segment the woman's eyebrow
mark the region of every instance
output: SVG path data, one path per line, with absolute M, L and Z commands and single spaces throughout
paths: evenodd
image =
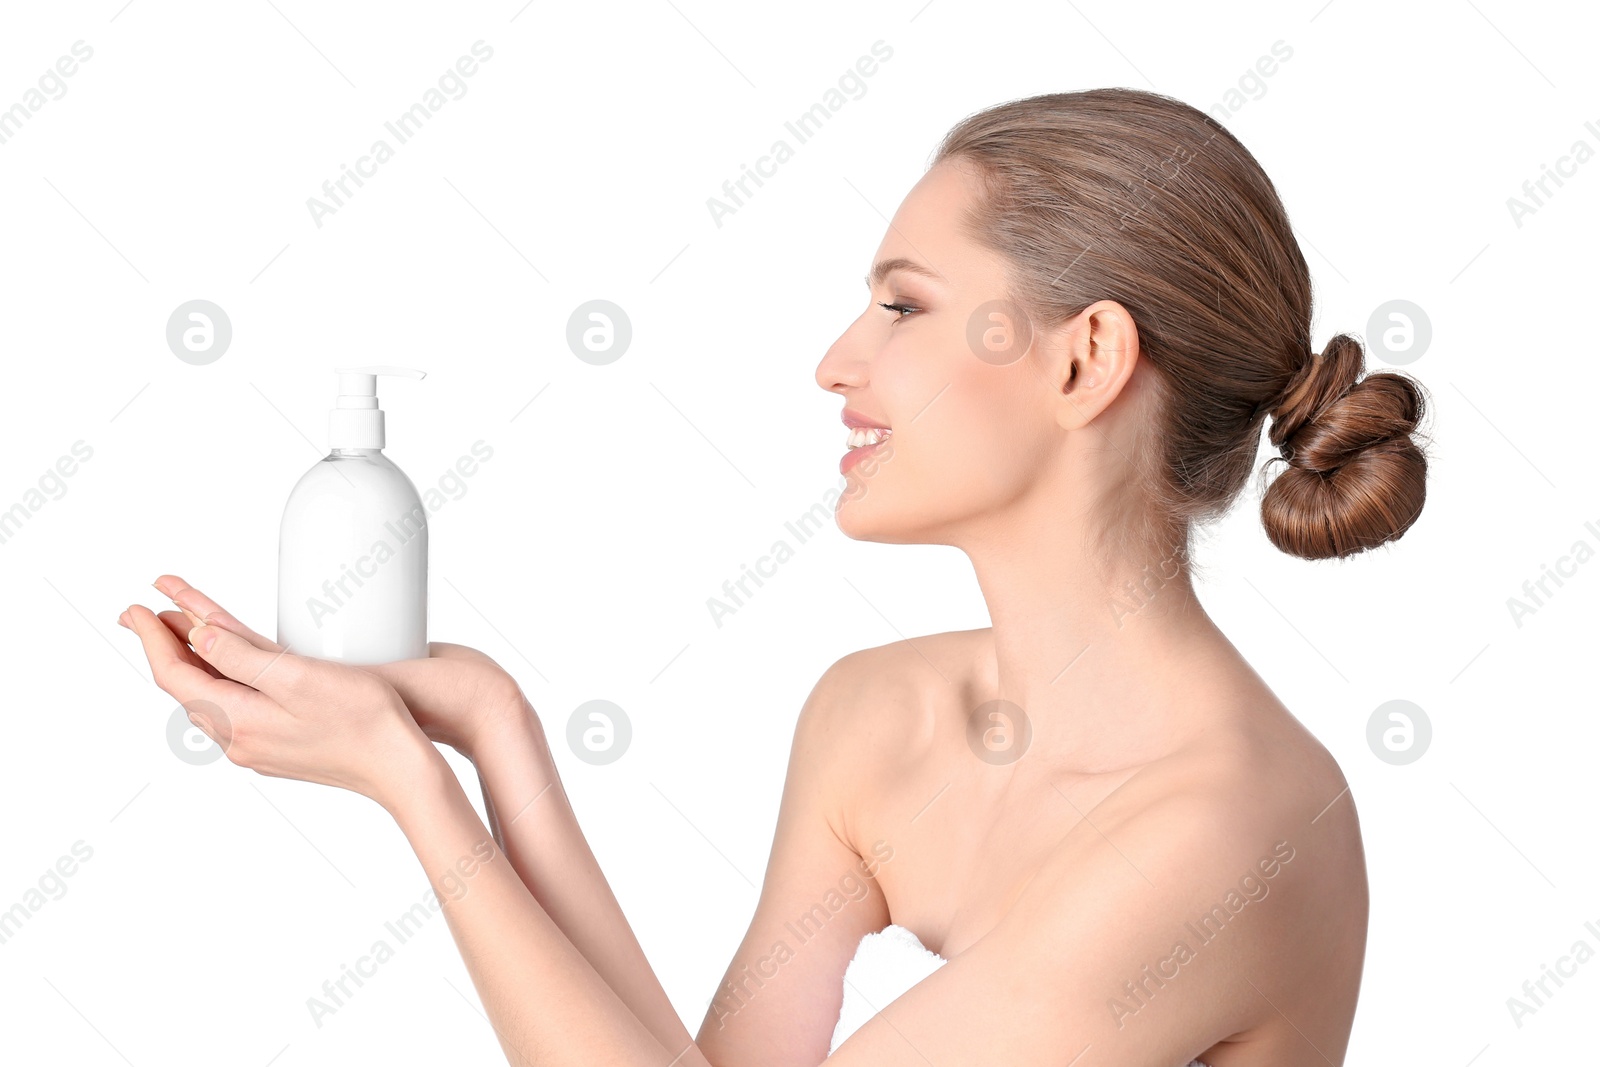
M 878 261 L 863 281 L 869 289 L 879 286 L 891 272 L 898 270 L 916 274 L 929 278 L 944 281 L 943 276 L 932 270 L 912 260 L 902 257 L 897 257 Z

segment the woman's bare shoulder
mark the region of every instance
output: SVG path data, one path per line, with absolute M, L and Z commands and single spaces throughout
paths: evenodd
M 1109 892 L 1131 873 L 1143 885 L 1155 884 L 1201 915 L 1220 903 L 1228 915 L 1270 895 L 1275 904 L 1250 908 L 1252 935 L 1239 944 L 1242 957 L 1292 943 L 1297 951 L 1277 957 L 1282 964 L 1259 977 L 1299 1006 L 1320 996 L 1325 1002 L 1318 1012 L 1352 1010 L 1361 970 L 1368 918 L 1368 883 L 1354 796 L 1334 756 L 1280 705 L 1246 709 L 1170 755 L 1142 768 L 1064 837 L 1046 865 L 1058 887 L 1072 887 L 1072 894 Z
M 798 717 L 791 765 L 808 765 L 848 803 L 862 785 L 896 777 L 900 770 L 932 758 L 938 746 L 947 743 L 950 708 L 976 703 L 983 681 L 981 675 L 989 629 L 923 635 L 850 652 L 831 663 L 815 684 Z
M 1282 840 L 1297 842 L 1312 853 L 1321 872 L 1341 892 L 1365 887 L 1358 822 L 1348 781 L 1333 754 L 1274 698 L 1235 693 L 1233 708 L 1217 717 L 1217 725 L 1141 771 L 1112 799 L 1105 816 L 1109 819 L 1147 819 L 1180 806 L 1189 809 L 1199 824 L 1209 824 L 1233 837 L 1251 836 L 1256 844 L 1270 845 Z
M 989 643 L 990 629 L 954 631 L 908 638 L 848 653 L 831 664 L 817 682 L 802 714 L 821 720 L 832 720 L 835 727 L 847 725 L 860 731 L 859 742 L 868 743 L 878 738 L 891 739 L 899 746 L 917 741 L 918 725 L 931 730 L 934 716 L 977 696 L 983 683 L 982 665 Z
M 987 628 L 921 635 L 859 650 L 840 657 L 825 674 L 857 680 L 876 679 L 901 690 L 920 685 L 953 685 L 970 679 L 983 652 L 992 648 L 992 631 Z

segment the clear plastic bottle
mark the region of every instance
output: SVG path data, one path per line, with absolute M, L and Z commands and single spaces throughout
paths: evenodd
M 423 372 L 405 368 L 372 366 L 338 370 L 339 396 L 329 418 L 331 453 L 306 472 L 289 495 L 280 527 L 277 641 L 297 654 L 355 664 L 372 664 L 427 657 L 427 515 L 413 482 L 381 451 L 385 445 L 384 412 L 377 406 L 377 375 L 424 377 Z

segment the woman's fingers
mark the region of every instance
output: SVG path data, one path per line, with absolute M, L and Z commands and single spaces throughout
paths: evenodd
M 210 622 L 179 634 L 189 612 L 162 618 L 139 604 L 125 612 L 127 624 L 139 636 L 158 686 L 178 699 L 191 721 L 221 746 L 229 761 L 260 773 L 353 789 L 382 802 L 390 799 L 400 780 L 415 771 L 426 741 L 391 687 L 378 678 L 353 667 L 262 648 L 244 636 Z
M 129 627 L 139 637 L 157 685 L 181 701 L 204 697 L 214 679 L 199 666 L 184 657 L 182 645 L 165 623 L 146 607 L 136 604 L 129 607 L 125 614 L 129 621 Z
M 202 592 L 190 586 L 177 575 L 161 575 L 154 584 L 157 589 L 170 598 L 189 616 L 192 626 L 200 626 L 209 623 L 226 629 L 238 635 L 259 649 L 275 652 L 282 651 L 282 646 L 245 625 Z
M 189 632 L 195 627 L 187 613 L 169 610 L 157 613 L 157 617 L 163 622 L 179 643 L 179 654 L 186 660 L 216 679 L 222 677 L 218 671 L 196 655 L 187 643 Z
M 236 684 L 212 675 L 185 655 L 185 647 L 164 621 L 142 605 L 131 605 L 125 613 L 129 628 L 139 637 L 157 685 L 178 700 L 195 723 L 226 750 L 231 741 L 231 720 L 222 707 L 224 702 L 229 702 L 237 688 Z
M 196 655 L 227 678 L 258 690 L 281 702 L 303 681 L 307 661 L 288 653 L 258 647 L 249 640 L 217 625 L 209 624 L 194 628 L 187 637 Z

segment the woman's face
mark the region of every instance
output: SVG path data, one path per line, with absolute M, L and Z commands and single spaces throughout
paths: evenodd
M 961 220 L 979 193 L 975 177 L 966 164 L 946 162 L 933 167 L 906 196 L 876 253 L 867 308 L 828 349 L 815 374 L 820 386 L 843 396 L 845 424 L 889 429 L 882 442 L 852 449 L 840 463 L 848 484 L 835 510 L 840 529 L 853 538 L 885 542 L 954 544 L 973 519 L 989 519 L 1026 494 L 1059 451 L 1061 432 L 1050 403 L 1053 393 L 1038 357 L 1039 342 L 1008 298 L 1003 259 L 961 233 Z M 854 440 L 874 440 L 863 430 Z

